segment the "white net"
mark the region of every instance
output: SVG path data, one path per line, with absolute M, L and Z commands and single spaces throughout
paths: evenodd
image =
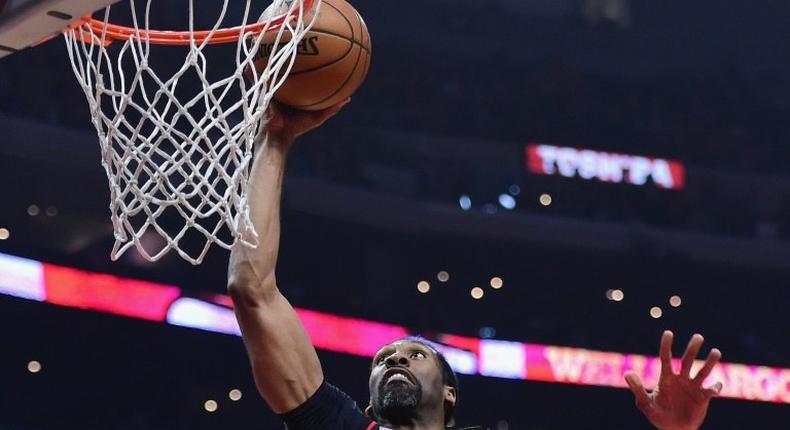
M 256 138 L 273 94 L 283 83 L 293 64 L 299 43 L 312 24 L 321 1 L 293 0 L 276 0 L 258 16 L 251 12 L 252 0 L 247 0 L 242 12 L 241 36 L 234 38 L 235 54 L 214 58 L 210 68 L 207 56 L 228 13 L 228 4 L 239 7 L 238 0 L 225 0 L 215 24 L 202 38 L 195 28 L 194 0 L 189 0 L 189 29 L 186 46 L 175 48 L 151 43 L 155 36 L 148 34 L 154 0 L 145 0 L 144 12 L 138 12 L 135 2 L 130 0 L 130 15 L 134 31 L 124 39 L 113 41 L 106 28 L 111 15 L 109 6 L 104 13 L 104 27 L 87 24 L 77 26 L 66 33 L 66 44 L 75 74 L 86 95 L 101 146 L 101 161 L 109 180 L 115 243 L 110 257 L 115 261 L 133 246 L 149 261 L 157 261 L 172 250 L 193 264 L 200 264 L 213 243 L 229 250 L 239 241 L 257 247 L 258 239 L 250 220 L 247 204 L 247 183 Z M 267 67 L 251 67 L 262 46 L 270 54 Z M 217 62 L 236 63 L 217 78 Z M 249 30 L 248 23 L 266 22 L 262 32 Z M 269 32 L 268 40 L 277 31 L 274 46 L 263 44 L 264 33 Z M 153 66 L 158 61 L 171 67 L 172 71 L 164 71 Z M 281 26 L 272 23 L 277 16 L 286 16 Z

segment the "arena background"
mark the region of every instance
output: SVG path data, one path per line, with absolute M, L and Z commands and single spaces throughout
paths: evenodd
M 723 351 L 725 362 L 772 367 L 772 376 L 755 385 L 732 378 L 737 399 L 715 400 L 705 429 L 786 428 L 790 420 L 790 348 L 787 311 L 790 300 L 790 151 L 786 142 L 790 131 L 790 4 L 785 2 L 588 0 L 405 0 L 389 2 L 355 0 L 373 35 L 374 55 L 368 81 L 340 116 L 302 140 L 292 154 L 286 184 L 278 283 L 296 307 L 333 315 L 389 324 L 441 341 L 444 335 L 655 356 L 661 331 L 672 328 L 681 344 L 695 331 Z M 61 39 L 0 60 L 0 249 L 7 272 L 0 271 L 0 430 L 281 428 L 255 391 L 241 340 L 235 336 L 118 315 L 117 309 L 83 310 L 102 300 L 102 284 L 133 288 L 122 281 L 87 276 L 89 272 L 179 287 L 181 295 L 222 303 L 228 252 L 214 249 L 201 267 L 193 267 L 174 256 L 152 265 L 131 253 L 114 264 L 108 258 L 112 242 L 106 182 L 86 104 L 72 75 Z M 583 384 L 562 384 L 477 375 L 462 375 L 458 422 L 498 429 L 649 429 L 627 390 Z M 86 296 L 58 305 L 32 300 L 15 287 L 16 263 L 8 255 L 76 269 L 73 288 Z M 368 357 L 320 350 L 326 376 L 364 404 L 367 394 Z M 667 161 L 642 178 L 595 175 L 585 169 L 585 159 L 622 154 Z M 535 154 L 557 147 L 571 148 L 557 164 Z M 62 288 L 66 278 L 48 277 L 46 288 Z M 469 295 L 475 285 L 486 293 L 479 301 Z M 431 283 L 427 295 L 416 290 L 419 281 Z M 228 399 L 231 388 L 242 391 L 241 401 Z M 204 410 L 209 398 L 219 403 L 216 412 Z M 491 277 L 502 278 L 502 289 L 489 287 Z M 683 301 L 678 308 L 668 303 L 675 294 Z M 441 270 L 450 274 L 447 283 L 436 279 Z M 652 307 L 661 307 L 661 318 L 651 316 Z

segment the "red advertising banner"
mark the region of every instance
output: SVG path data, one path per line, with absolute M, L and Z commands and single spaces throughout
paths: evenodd
M 230 335 L 241 335 L 229 298 L 225 295 L 208 294 L 197 297 L 186 295 L 177 287 L 88 272 L 0 254 L 0 294 L 62 306 L 79 308 Z M 571 384 L 625 388 L 623 373 L 629 370 L 636 372 L 649 388 L 656 383 L 660 372 L 660 361 L 657 357 L 490 339 L 484 339 L 446 334 L 438 334 L 432 337 L 457 373 L 489 377 Z M 296 310 L 314 344 L 319 349 L 371 358 L 382 345 L 413 333 L 403 326 L 340 316 L 306 309 Z M 712 372 L 706 383 L 723 382 L 722 396 L 735 399 L 790 404 L 790 369 L 743 364 L 721 363 Z M 698 360 L 694 369 L 699 369 L 704 363 Z M 679 361 L 675 359 L 674 366 L 679 370 Z

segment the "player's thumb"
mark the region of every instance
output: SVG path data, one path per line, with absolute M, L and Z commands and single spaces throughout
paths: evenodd
M 344 99 L 346 100 L 340 102 L 335 105 L 321 111 L 314 113 L 314 120 L 316 123 L 321 124 L 326 121 L 333 116 L 340 112 L 344 106 L 350 102 L 351 98 Z
M 647 392 L 644 387 L 640 378 L 634 371 L 628 371 L 624 374 L 624 378 L 626 383 L 634 395 L 636 404 L 640 409 L 646 407 L 649 403 L 649 397 Z

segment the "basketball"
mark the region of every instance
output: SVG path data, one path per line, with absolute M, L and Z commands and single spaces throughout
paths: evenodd
M 360 87 L 366 76 L 370 64 L 371 48 L 370 36 L 364 21 L 356 10 L 344 0 L 323 0 L 313 27 L 304 37 L 299 46 L 294 65 L 286 81 L 274 95 L 275 100 L 297 109 L 306 110 L 321 110 L 334 105 L 349 97 Z M 268 62 L 276 36 L 276 31 L 264 36 L 260 49 L 254 59 L 256 70 L 261 71 Z M 289 41 L 289 35 L 285 34 L 282 40 Z

